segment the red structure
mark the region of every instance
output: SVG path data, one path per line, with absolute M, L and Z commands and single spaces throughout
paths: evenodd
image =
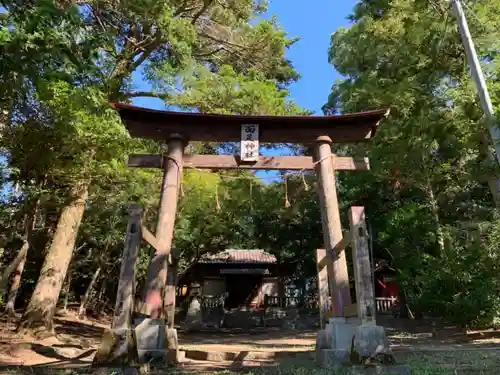
M 398 298 L 399 294 L 399 288 L 396 282 L 390 279 L 391 278 L 384 277 L 382 282 L 379 278 L 377 281 L 382 288 L 381 291 L 380 295 L 375 296 L 377 297 L 394 298 Z
M 395 280 L 396 270 L 389 266 L 388 262 L 385 259 L 379 262 L 374 270 L 375 284 L 375 293 L 377 309 L 377 312 L 382 313 L 390 313 L 399 301 L 400 290 L 399 286 Z

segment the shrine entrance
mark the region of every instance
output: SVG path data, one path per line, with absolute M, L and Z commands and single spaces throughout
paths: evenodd
M 166 143 L 166 153 L 162 155 L 130 155 L 128 167 L 163 169 L 163 175 L 157 227 L 154 235 L 141 224 L 142 209 L 136 205 L 131 206 L 111 334 L 115 341 L 124 340 L 129 344 L 121 346 L 123 350 L 101 348 L 93 362 L 100 364 L 120 358 L 123 363 L 131 360 L 130 340 L 136 340 L 139 347 L 144 344 L 143 335 L 145 331 L 136 327 L 134 332 L 132 318 L 135 290 L 135 264 L 137 260 L 140 242 L 145 239 L 156 251 L 147 271 L 146 285 L 142 300 L 141 315 L 160 324 L 166 322 L 166 339 L 168 348 L 177 350 L 174 322 L 177 254 L 172 248 L 172 240 L 183 169 L 190 168 L 217 170 L 234 169 L 249 170 L 315 171 L 318 178 L 318 193 L 322 218 L 322 226 L 325 250 L 317 251 L 322 316 L 345 317 L 345 308 L 351 305 L 351 300 L 346 259 L 344 249 L 348 241 L 343 238 L 336 189 L 336 171 L 368 171 L 370 166 L 367 158 L 357 160 L 332 154 L 332 143 L 356 143 L 366 141 L 373 137 L 381 120 L 388 115 L 388 109 L 334 116 L 310 117 L 304 116 L 282 117 L 224 115 L 159 111 L 123 104 L 114 105 L 132 137 L 151 139 Z M 184 151 L 189 142 L 241 142 L 240 155 L 186 155 Z M 313 147 L 315 156 L 261 156 L 259 152 L 260 143 L 300 144 Z M 351 218 L 357 226 L 364 218 L 364 210 L 351 212 Z M 331 311 L 327 307 L 326 298 L 331 298 Z M 165 351 L 164 346 L 156 349 Z M 363 236 L 361 229 L 357 235 Z
M 226 275 L 227 296 L 228 296 L 224 307 L 228 309 L 238 308 L 243 305 L 246 305 L 249 301 L 247 300 L 251 297 L 253 292 L 259 287 L 261 281 L 261 277 L 254 275 L 246 275 L 242 278 L 241 275 Z

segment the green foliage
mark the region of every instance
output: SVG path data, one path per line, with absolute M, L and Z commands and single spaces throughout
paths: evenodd
M 417 294 L 419 308 L 437 315 L 446 317 L 450 322 L 463 326 L 481 326 L 490 325 L 499 319 L 500 300 L 496 291 L 499 287 L 498 271 L 499 267 L 499 250 L 497 244 L 499 229 L 499 221 L 487 222 L 486 228 L 480 226 L 477 230 L 459 230 L 450 227 L 454 241 L 441 257 L 428 256 L 423 259 L 421 266 L 426 268 L 426 281 L 421 280 L 420 290 Z
M 295 103 L 288 101 L 289 91 L 278 88 L 278 81 L 266 78 L 264 74 L 258 70 L 252 69 L 245 75 L 238 73 L 230 66 L 224 64 L 216 74 L 205 68 L 200 68 L 194 71 L 191 76 L 186 76 L 182 84 L 184 91 L 179 95 L 171 98 L 171 103 L 190 108 L 194 107 L 205 113 L 237 114 L 246 115 L 256 114 L 277 115 L 296 115 L 309 113 L 299 108 Z
M 484 140 L 487 135 L 476 93 L 469 77 L 466 61 L 456 23 L 449 9 L 443 5 L 415 0 L 400 0 L 391 2 L 359 1 L 350 19 L 355 22 L 349 29 L 338 30 L 331 38 L 330 61 L 346 79 L 334 83 L 328 102 L 324 107 L 325 113 L 350 112 L 385 107 L 391 107 L 391 116 L 383 124 L 374 142 L 366 147 L 338 148 L 339 153 L 368 153 L 374 171 L 371 175 L 341 176 L 340 189 L 346 207 L 357 202 L 366 206 L 373 235 L 376 256 L 389 258 L 400 273 L 399 277 L 413 307 L 427 313 L 437 314 L 462 325 L 478 325 L 492 322 L 497 314 L 498 273 L 494 273 L 497 246 L 493 239 L 498 224 L 494 217 L 495 210 L 487 183 L 491 176 L 496 174 L 496 168 L 487 161 Z M 472 5 L 479 21 L 468 11 L 471 30 L 481 55 L 493 61 L 486 68 L 497 66 L 498 35 L 498 20 L 494 21 L 488 16 L 498 11 L 499 1 L 491 0 Z M 494 91 L 498 81 L 494 72 L 488 80 Z M 489 230 L 479 229 L 481 223 L 489 224 Z
M 186 184 L 184 197 L 180 203 L 178 219 L 176 224 L 175 239 L 175 245 L 183 251 L 185 264 L 189 264 L 205 252 L 216 252 L 232 247 L 239 247 L 244 248 L 251 244 L 252 226 L 248 221 L 249 193 L 249 184 L 252 180 L 250 176 L 244 176 L 226 175 L 224 180 L 216 173 L 190 171 L 185 178 Z

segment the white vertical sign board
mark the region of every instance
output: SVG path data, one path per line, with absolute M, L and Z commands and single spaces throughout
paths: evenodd
M 241 148 L 240 155 L 242 161 L 258 161 L 259 155 L 259 124 L 243 124 L 241 127 Z

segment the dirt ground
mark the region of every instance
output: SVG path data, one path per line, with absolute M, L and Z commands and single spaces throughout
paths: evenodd
M 482 366 L 500 369 L 500 332 L 488 331 L 462 333 L 453 327 L 448 327 L 437 322 L 401 320 L 383 316 L 378 323 L 385 326 L 396 356 L 411 361 L 415 359 L 439 364 L 444 367 L 449 366 L 477 366 L 476 362 L 480 361 Z M 110 321 L 109 317 L 104 317 L 100 320 L 78 319 L 74 313 L 69 312 L 65 314 L 58 314 L 55 320 L 56 337 L 39 340 L 26 336 L 21 336 L 15 333 L 16 321 L 10 322 L 0 319 L 0 368 L 5 369 L 15 366 L 72 368 L 76 366 L 87 367 L 91 362 L 105 328 L 109 327 Z M 193 333 L 179 332 L 181 350 L 200 350 L 212 352 L 271 352 L 290 355 L 312 362 L 317 330 L 291 330 L 263 328 L 247 331 L 209 331 Z M 213 364 L 187 360 L 185 367 L 196 371 L 210 367 L 231 369 L 232 364 L 219 363 Z
M 7 321 L 4 317 L 0 321 L 0 365 L 19 366 L 53 365 L 78 364 L 84 365 L 91 362 L 100 341 L 103 331 L 111 324 L 108 316 L 99 320 L 87 319 L 79 319 L 73 311 L 66 314 L 58 314 L 54 320 L 56 336 L 40 340 L 35 339 L 32 337 L 19 335 L 14 331 L 17 325 L 18 317 L 12 321 Z

